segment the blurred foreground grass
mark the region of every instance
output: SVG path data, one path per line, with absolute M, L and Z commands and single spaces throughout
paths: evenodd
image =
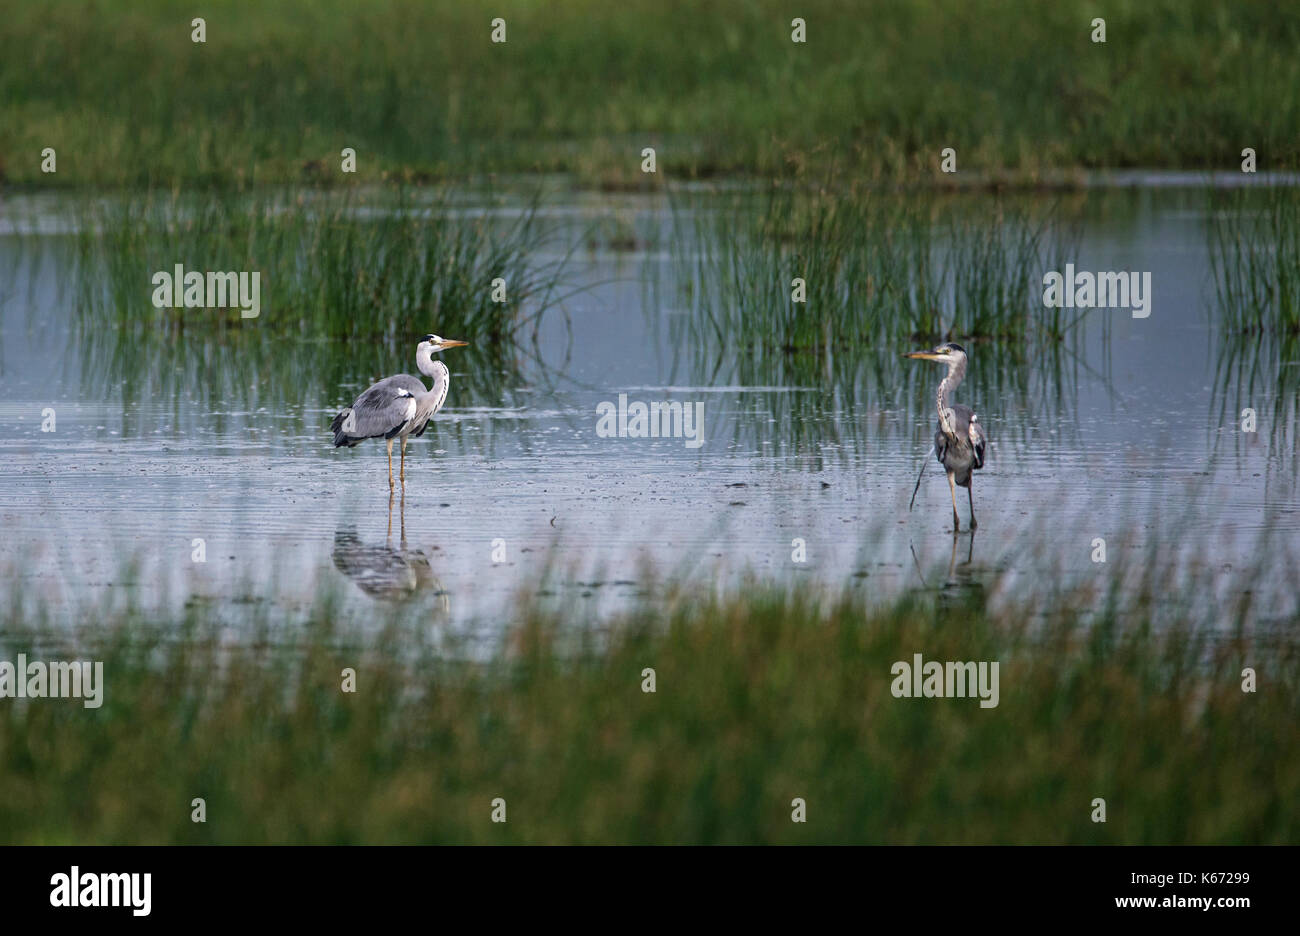
M 1091 166 L 1236 170 L 1246 145 L 1258 151 L 1262 170 L 1295 163 L 1300 132 L 1300 9 L 1268 0 L 1145 0 L 1141 2 L 913 0 L 846 4 L 823 0 L 696 3 L 499 0 L 476 2 L 276 0 L 253 4 L 214 0 L 200 8 L 173 0 L 122 3 L 19 1 L 6 5 L 0 52 L 0 176 L 23 185 L 180 185 L 341 181 L 340 150 L 356 149 L 359 180 L 536 171 L 570 171 L 590 185 L 641 186 L 641 148 L 656 146 L 660 174 L 697 177 L 744 172 L 783 176 L 834 165 L 858 175 L 937 177 L 941 149 L 954 147 L 961 171 L 1014 171 L 1032 180 L 1041 172 Z M 40 171 L 45 146 L 57 150 L 57 174 Z M 206 43 L 191 42 L 191 19 L 206 19 Z M 807 43 L 790 41 L 794 16 L 806 20 Z M 1106 43 L 1092 42 L 1092 19 L 1106 17 Z M 490 41 L 496 17 L 506 20 L 507 42 Z
M 1294 843 L 1300 840 L 1300 658 L 1294 636 L 1253 636 L 1229 619 L 1156 630 L 1141 598 L 1121 615 L 1106 596 L 1067 595 L 1050 604 L 994 613 L 977 601 L 916 594 L 879 609 L 857 599 L 759 588 L 721 599 L 663 591 L 611 626 L 580 626 L 521 604 L 518 620 L 489 655 L 448 653 L 428 619 L 396 611 L 378 637 L 346 632 L 326 598 L 288 636 L 266 630 L 230 645 L 199 605 L 182 626 L 162 628 L 137 611 L 112 613 L 75 637 L 27 612 L 8 613 L 0 659 L 102 659 L 107 687 L 102 708 L 90 710 L 73 700 L 0 701 L 0 841 L 8 843 Z M 919 653 L 927 660 L 1000 661 L 1000 705 L 986 710 L 974 699 L 897 699 L 891 693 L 891 665 Z M 1146 601 L 1192 607 L 1201 599 L 1151 592 Z M 1258 672 L 1258 692 L 1243 693 L 1241 671 L 1249 665 Z M 357 693 L 339 691 L 344 667 L 357 669 Z M 207 823 L 189 820 L 194 797 L 207 800 Z M 489 820 L 496 796 L 507 800 L 508 822 Z M 1106 799 L 1107 823 L 1091 822 L 1092 800 Z M 807 802 L 807 823 L 790 821 L 795 797 Z M 640 689 L 646 667 L 656 670 L 657 692 Z

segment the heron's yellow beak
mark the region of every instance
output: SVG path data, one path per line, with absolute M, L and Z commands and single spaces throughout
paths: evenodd
M 452 347 L 467 346 L 468 342 L 456 340 L 445 339 L 439 347 L 444 350 Z
M 940 356 L 931 351 L 915 351 L 913 352 L 905 353 L 905 357 L 913 359 L 930 360 L 941 360 Z

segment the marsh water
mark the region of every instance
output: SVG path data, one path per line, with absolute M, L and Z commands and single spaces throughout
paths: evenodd
M 1266 339 L 1232 338 L 1216 328 L 1202 193 L 1191 187 L 1158 186 L 1077 195 L 1077 270 L 1152 272 L 1151 316 L 1108 308 L 1088 312 L 1069 340 L 1054 348 L 970 341 L 970 373 L 955 398 L 975 408 L 991 442 L 973 491 L 978 530 L 969 534 L 964 491 L 957 502 L 963 530 L 954 537 L 947 480 L 931 459 L 912 510 L 908 499 L 933 437 L 939 365 L 902 360 L 903 352 L 928 345 L 859 334 L 827 351 L 761 356 L 700 340 L 683 293 L 668 199 L 659 195 L 553 192 L 539 209 L 566 233 L 546 249 L 565 258 L 572 293 L 507 358 L 446 351 L 452 382 L 444 410 L 408 451 L 405 491 L 390 499 L 383 441 L 336 451 L 327 428 L 333 415 L 378 376 L 415 371 L 414 342 L 444 327 L 405 308 L 391 311 L 410 341 L 366 349 L 304 333 L 261 340 L 253 319 L 237 341 L 194 326 L 167 340 L 171 349 L 135 348 L 76 314 L 75 263 L 54 197 L 7 199 L 0 237 L 0 573 L 19 600 L 71 619 L 91 608 L 129 600 L 177 614 L 201 601 L 238 624 L 256 607 L 293 621 L 327 589 L 339 593 L 341 613 L 366 621 L 396 603 L 418 603 L 446 627 L 492 627 L 510 618 L 520 593 L 562 603 L 585 621 L 617 611 L 667 578 L 732 587 L 753 579 L 857 589 L 883 600 L 912 589 L 959 588 L 992 602 L 1026 591 L 1138 576 L 1154 554 L 1172 556 L 1180 577 L 1209 577 L 1225 605 L 1251 592 L 1255 618 L 1278 624 L 1296 616 L 1294 548 L 1300 537 L 1294 390 L 1300 364 Z M 703 403 L 702 445 L 682 438 L 618 438 L 597 433 L 598 406 L 629 401 Z M 150 303 L 152 270 L 140 270 L 139 305 Z M 1254 409 L 1258 431 L 1241 431 L 1245 408 Z M 259 320 L 277 315 L 272 290 Z

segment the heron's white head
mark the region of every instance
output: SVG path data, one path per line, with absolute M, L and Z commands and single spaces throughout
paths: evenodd
M 935 361 L 946 364 L 952 369 L 965 364 L 967 357 L 967 353 L 961 345 L 951 342 L 944 342 L 931 350 L 911 352 L 904 355 L 909 358 Z
M 468 342 L 457 340 L 443 338 L 431 333 L 424 336 L 417 348 L 418 351 L 425 351 L 430 354 L 440 352 L 446 349 L 455 347 L 466 346 Z

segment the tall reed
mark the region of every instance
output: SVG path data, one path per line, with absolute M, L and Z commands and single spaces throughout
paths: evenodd
M 1230 332 L 1243 333 L 1300 334 L 1300 187 L 1292 185 L 1270 185 L 1208 190 L 1208 229 L 1211 270 L 1217 298 L 1216 311 L 1218 325 Z

